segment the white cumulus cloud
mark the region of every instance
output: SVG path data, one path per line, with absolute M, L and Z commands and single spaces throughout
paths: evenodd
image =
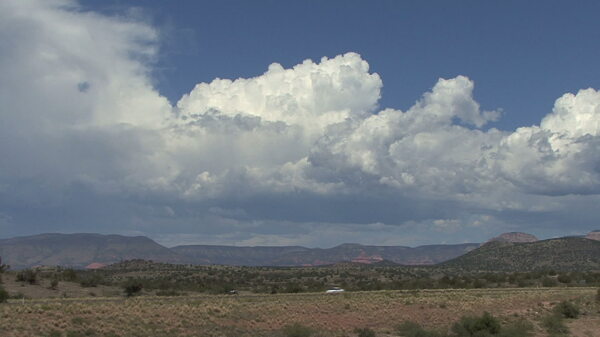
M 478 231 L 469 238 L 478 239 L 500 228 L 514 230 L 529 226 L 550 232 L 562 226 L 575 209 L 579 212 L 577 228 L 589 227 L 598 214 L 594 207 L 600 196 L 600 93 L 592 88 L 563 95 L 541 123 L 509 132 L 486 127 L 501 116 L 499 110 L 484 110 L 473 96 L 474 82 L 465 76 L 439 80 L 407 111 L 377 108 L 383 82 L 359 54 L 349 53 L 316 61 L 308 60 L 288 69 L 273 62 L 260 77 L 216 80 L 199 84 L 173 106 L 153 87 L 152 62 L 159 52 L 159 33 L 148 24 L 127 16 L 113 17 L 85 11 L 75 1 L 61 0 L 39 1 L 0 1 L 0 210 L 3 232 L 19 234 L 41 231 L 87 231 L 151 233 L 172 239 L 202 236 L 203 243 L 334 243 L 342 232 L 344 241 L 363 234 L 366 242 L 407 243 L 407 237 L 418 242 L 432 233 L 453 234 L 455 240 L 466 240 L 465 233 Z

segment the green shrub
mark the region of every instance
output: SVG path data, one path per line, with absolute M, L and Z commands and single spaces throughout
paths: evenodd
M 422 327 L 418 324 L 410 321 L 406 321 L 398 326 L 396 329 L 399 335 L 403 337 L 442 337 L 442 334 L 434 331 L 427 330 Z
M 131 297 L 140 292 L 142 291 L 143 285 L 138 281 L 137 281 L 132 280 L 127 282 L 124 286 L 124 291 L 127 297 Z
M 569 329 L 564 323 L 563 317 L 555 314 L 553 315 L 548 315 L 543 318 L 542 322 L 542 326 L 544 327 L 551 337 L 565 336 L 569 334 Z
M 7 291 L 2 287 L 0 285 L 0 303 L 6 302 L 9 297 L 9 295 Z
M 563 283 L 570 283 L 572 282 L 572 278 L 568 275 L 566 274 L 562 274 L 557 277 L 558 282 Z
M 480 317 L 472 317 L 466 316 L 452 326 L 452 331 L 456 337 L 481 337 L 500 334 L 499 333 L 501 329 L 500 321 L 487 312 L 486 312 Z
M 573 303 L 569 301 L 562 301 L 554 308 L 555 312 L 565 318 L 576 318 L 579 316 L 580 312 L 579 308 Z
M 546 277 L 542 279 L 542 286 L 545 287 L 554 287 L 558 285 L 558 283 L 556 279 L 554 278 Z
M 298 284 L 294 283 L 288 283 L 285 288 L 284 292 L 289 293 L 299 293 L 303 291 L 302 287 Z
M 366 328 L 359 328 L 355 329 L 355 333 L 357 333 L 358 337 L 376 337 L 376 334 L 374 330 L 364 327 Z
M 293 323 L 295 324 L 288 325 L 283 328 L 283 333 L 284 333 L 286 337 L 309 337 L 313 334 L 313 330 L 310 328 L 299 323 Z

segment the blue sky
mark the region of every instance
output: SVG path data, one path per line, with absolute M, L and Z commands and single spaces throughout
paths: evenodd
M 466 75 L 476 82 L 475 96 L 485 109 L 503 108 L 504 117 L 490 126 L 509 130 L 538 123 L 551 109 L 555 99 L 564 93 L 589 87 L 600 88 L 600 67 L 594 66 L 600 56 L 600 27 L 596 13 L 600 12 L 600 3 L 596 1 L 433 1 L 264 1 L 154 1 L 84 1 L 90 8 L 111 13 L 120 12 L 135 6 L 164 34 L 161 53 L 155 75 L 160 92 L 174 102 L 200 82 L 208 82 L 217 77 L 230 79 L 258 76 L 265 71 L 268 64 L 277 62 L 289 68 L 308 58 L 316 60 L 349 52 L 358 52 L 384 80 L 380 106 L 407 109 L 438 79 Z
M 141 1 L 10 0 L 0 2 L 0 169 L 0 238 L 49 232 L 89 232 L 146 235 L 164 244 L 297 245 L 328 247 L 345 242 L 391 245 L 480 242 L 505 231 L 526 231 L 542 238 L 582 234 L 598 228 L 600 193 L 600 28 L 600 2 L 591 1 Z

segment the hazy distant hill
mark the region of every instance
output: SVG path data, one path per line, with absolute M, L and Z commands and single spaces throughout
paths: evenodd
M 41 265 L 58 265 L 83 268 L 89 265 L 100 266 L 124 260 L 139 259 L 171 263 L 235 265 L 244 266 L 309 266 L 328 265 L 343 262 L 370 264 L 392 263 L 406 265 L 430 265 L 445 262 L 441 266 L 456 267 L 470 270 L 515 271 L 542 269 L 571 270 L 600 270 L 600 241 L 577 237 L 528 242 L 536 238 L 524 233 L 506 233 L 482 245 L 474 243 L 447 245 L 429 245 L 412 248 L 403 246 L 374 246 L 355 244 L 344 244 L 326 249 L 295 246 L 269 247 L 248 247 L 197 245 L 180 246 L 169 249 L 144 236 L 130 237 L 115 235 L 85 234 L 46 234 L 0 240 L 0 257 L 15 269 Z M 598 237 L 594 234 L 587 237 Z
M 495 241 L 489 242 L 466 254 L 441 264 L 443 266 L 461 268 L 467 270 L 510 271 L 526 271 L 548 269 L 553 269 L 559 271 L 594 270 L 600 270 L 600 241 L 576 237 L 569 237 L 525 243 L 516 243 Z
M 173 252 L 185 257 L 188 262 L 194 264 L 209 264 L 232 265 L 257 266 L 268 265 L 278 257 L 282 255 L 300 253 L 311 249 L 298 246 L 267 246 L 245 247 L 230 246 L 210 245 L 185 245 L 171 248 Z
M 479 246 L 479 244 L 469 244 L 420 246 L 415 248 L 400 246 L 369 246 L 357 244 L 344 244 L 331 248 L 324 249 L 318 248 L 308 248 L 295 246 L 281 247 L 240 247 L 197 245 L 173 247 L 172 250 L 196 263 L 227 264 L 255 266 L 261 265 L 280 266 L 301 266 L 334 264 L 343 261 L 348 261 L 362 263 L 377 263 L 385 260 L 400 264 L 435 264 L 463 254 Z
M 367 246 L 356 244 L 343 244 L 336 247 L 325 249 L 294 246 L 270 247 L 246 247 L 199 245 L 180 246 L 169 249 L 144 236 L 132 237 L 116 235 L 86 234 L 43 234 L 39 235 L 0 240 L 0 257 L 14 269 L 18 269 L 41 265 L 57 265 L 84 268 L 88 266 L 96 267 L 125 260 L 139 259 L 173 263 L 235 265 L 246 266 L 304 266 L 333 264 L 346 261 L 350 262 L 372 264 L 388 261 L 399 264 L 413 264 L 418 265 L 438 263 L 463 254 L 479 246 L 479 244 L 433 245 L 413 248 L 401 246 Z
M 131 237 L 116 235 L 86 234 L 42 234 L 37 235 L 0 240 L 0 257 L 14 269 L 24 268 L 39 265 L 58 265 L 82 268 L 92 263 L 111 263 L 134 258 L 174 263 L 183 262 L 177 254 L 146 237 L 141 236 Z

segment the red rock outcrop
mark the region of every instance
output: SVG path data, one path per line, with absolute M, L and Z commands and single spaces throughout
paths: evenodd
M 589 233 L 584 237 L 588 239 L 600 241 L 600 230 L 596 230 Z

